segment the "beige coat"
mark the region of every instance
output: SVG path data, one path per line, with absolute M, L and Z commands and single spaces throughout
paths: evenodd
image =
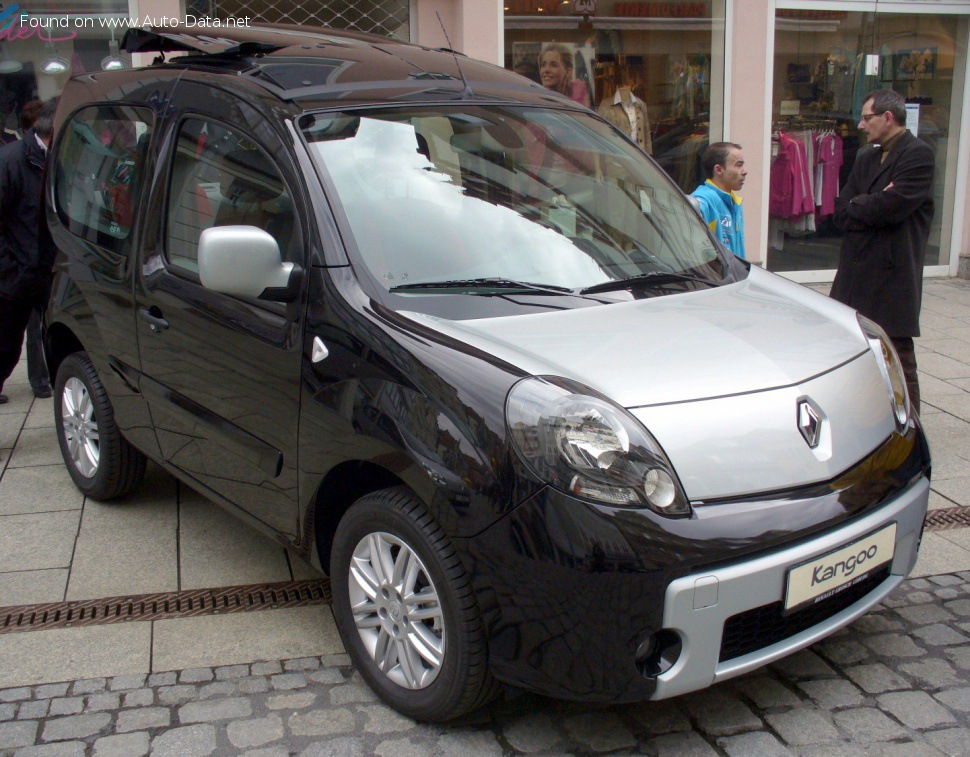
M 648 154 L 652 154 L 652 144 L 649 121 L 645 103 L 634 95 L 628 88 L 620 87 L 612 98 L 605 98 L 598 107 L 598 113 L 612 123 L 624 133 L 629 136 Z M 638 127 L 636 134 L 633 133 L 631 121 L 623 102 L 629 103 L 635 115 Z

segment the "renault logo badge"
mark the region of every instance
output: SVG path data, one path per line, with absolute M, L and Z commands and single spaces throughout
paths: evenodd
M 798 402 L 798 412 L 797 416 L 799 429 L 803 437 L 810 448 L 815 449 L 819 445 L 821 437 L 822 422 L 818 412 L 807 399 L 803 399 Z

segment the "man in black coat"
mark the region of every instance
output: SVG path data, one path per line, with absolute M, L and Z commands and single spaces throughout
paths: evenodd
M 849 177 L 836 202 L 835 223 L 845 234 L 841 247 L 838 269 L 831 290 L 833 298 L 850 306 L 881 326 L 892 341 L 901 360 L 913 408 L 918 412 L 920 400 L 913 338 L 918 336 L 925 249 L 934 212 L 933 191 L 935 160 L 932 148 L 907 130 L 905 99 L 893 90 L 883 89 L 866 95 L 858 128 L 864 133 L 870 146 L 860 152 Z
M 47 249 L 42 252 L 38 240 L 38 224 L 41 204 L 42 180 L 53 125 L 54 103 L 46 103 L 34 126 L 25 134 L 23 140 L 0 147 L 0 405 L 8 400 L 2 393 L 3 384 L 13 371 L 20 357 L 27 324 L 33 309 L 46 303 L 51 284 L 53 257 Z

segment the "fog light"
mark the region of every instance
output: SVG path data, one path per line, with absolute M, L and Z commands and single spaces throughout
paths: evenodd
M 635 662 L 640 673 L 645 677 L 656 677 L 668 671 L 678 660 L 682 650 L 682 643 L 678 634 L 671 630 L 663 629 L 646 638 L 638 648 L 635 655 Z
M 643 491 L 649 503 L 655 507 L 662 509 L 666 509 L 674 503 L 676 492 L 675 484 L 668 472 L 660 468 L 651 468 L 643 478 Z

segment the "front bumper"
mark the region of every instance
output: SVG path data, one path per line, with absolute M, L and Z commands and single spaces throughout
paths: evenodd
M 652 699 L 662 699 L 707 687 L 712 684 L 750 671 L 812 644 L 853 621 L 879 602 L 901 582 L 914 567 L 929 496 L 929 481 L 922 477 L 885 506 L 819 537 L 772 553 L 716 570 L 707 570 L 677 579 L 668 586 L 664 602 L 663 627 L 678 633 L 683 650 L 672 668 L 658 677 Z M 851 543 L 892 523 L 896 524 L 895 552 L 887 576 L 863 596 L 824 620 L 781 640 L 737 657 L 722 659 L 722 633 L 730 619 L 757 608 L 767 608 L 766 613 L 772 614 L 771 604 L 780 617 L 788 570 Z

